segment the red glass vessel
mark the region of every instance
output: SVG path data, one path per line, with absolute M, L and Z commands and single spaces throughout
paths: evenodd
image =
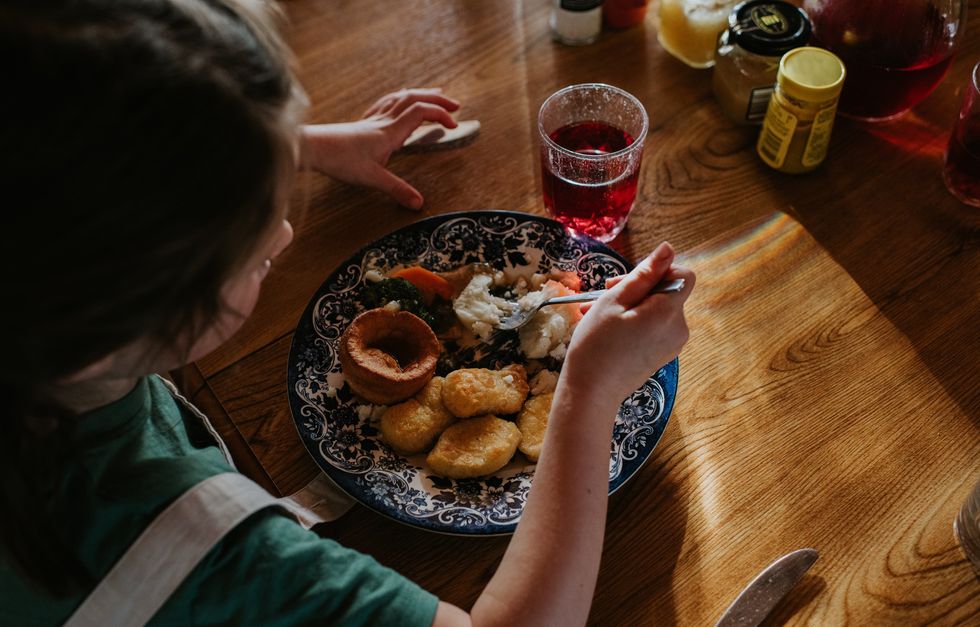
M 544 205 L 551 215 L 575 233 L 586 235 L 604 242 L 614 239 L 622 230 L 633 207 L 636 195 L 644 142 L 649 126 L 649 120 L 642 103 L 628 92 L 607 84 L 591 83 L 570 86 L 556 92 L 544 101 L 538 115 Z
M 558 175 L 543 160 L 542 169 L 543 193 L 546 207 L 555 219 L 575 231 L 594 237 L 603 237 L 624 223 L 633 206 L 636 194 L 639 171 L 639 161 L 631 171 L 626 171 L 613 181 L 605 180 L 605 166 L 599 162 L 590 165 L 596 174 L 592 177 L 588 176 L 589 162 L 585 163 L 581 178 L 599 181 L 594 183 L 570 180 Z M 587 121 L 564 126 L 550 134 L 550 139 L 563 148 L 584 155 L 598 155 L 616 153 L 633 143 L 634 139 L 623 130 L 603 122 Z
M 847 75 L 838 108 L 844 115 L 869 120 L 886 120 L 899 116 L 928 96 L 944 77 L 951 63 L 966 7 L 962 0 L 808 0 L 803 4 L 813 23 L 813 45 L 831 50 L 845 62 Z
M 964 89 L 964 99 L 955 125 L 952 131 L 946 153 L 943 175 L 947 188 L 964 203 L 974 206 L 980 207 L 980 81 L 978 75 L 980 63 L 973 70 L 970 81 Z

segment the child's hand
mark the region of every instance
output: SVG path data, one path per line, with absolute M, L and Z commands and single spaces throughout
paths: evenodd
M 305 126 L 303 133 L 306 151 L 305 159 L 309 166 L 339 180 L 381 190 L 403 205 L 415 209 L 422 207 L 423 197 L 415 188 L 385 168 L 392 153 L 399 148 L 412 132 L 424 122 L 436 122 L 448 128 L 455 128 L 457 124 L 449 113 L 459 108 L 458 102 L 442 94 L 440 88 L 430 89 L 406 89 L 382 97 L 365 112 L 363 119 L 356 122 Z
M 616 404 L 641 386 L 650 375 L 677 355 L 689 336 L 682 306 L 694 288 L 695 276 L 692 271 L 671 265 L 674 258 L 674 250 L 665 242 L 628 274 L 608 281 L 609 290 L 602 298 L 586 307 L 588 313 L 579 323 L 571 341 L 563 370 L 570 385 L 589 390 Z M 684 278 L 685 286 L 680 293 L 650 295 L 649 291 L 663 278 Z

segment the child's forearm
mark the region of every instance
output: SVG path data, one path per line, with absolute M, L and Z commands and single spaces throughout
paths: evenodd
M 608 496 L 609 442 L 618 405 L 585 380 L 578 380 L 567 366 L 556 391 L 544 448 L 536 468 L 532 491 L 520 523 L 497 571 L 471 611 L 472 624 L 542 625 L 549 624 L 573 625 L 585 623 L 592 600 L 601 556 Z
M 436 614 L 436 625 L 583 625 L 588 617 L 601 556 L 607 503 L 609 456 L 612 429 L 621 399 L 640 386 L 649 374 L 678 355 L 689 334 L 682 308 L 695 284 L 694 272 L 672 265 L 674 254 L 669 244 L 663 243 L 623 278 L 615 282 L 580 321 L 568 351 L 554 399 L 545 441 L 523 517 L 498 569 L 469 614 L 443 603 Z M 685 279 L 684 288 L 678 295 L 650 294 L 653 287 L 666 276 Z

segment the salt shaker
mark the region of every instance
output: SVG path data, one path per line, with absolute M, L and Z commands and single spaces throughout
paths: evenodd
M 600 34 L 602 22 L 602 0 L 554 0 L 554 6 L 551 13 L 550 24 L 553 36 L 556 41 L 568 45 L 584 45 L 593 43 Z

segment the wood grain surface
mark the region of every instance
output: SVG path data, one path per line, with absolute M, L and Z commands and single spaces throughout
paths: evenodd
M 285 494 L 300 488 L 318 471 L 296 434 L 285 396 L 286 363 L 293 330 L 311 295 L 336 265 L 370 241 L 427 215 L 489 207 L 543 214 L 535 123 L 538 106 L 551 92 L 570 83 L 602 81 L 625 88 L 643 101 L 651 117 L 636 209 L 614 247 L 634 261 L 668 238 L 700 278 L 687 308 L 692 334 L 681 358 L 679 397 L 665 435 L 645 467 L 610 500 L 604 557 L 590 622 L 596 625 L 711 624 L 750 579 L 774 558 L 799 547 L 816 547 L 822 557 L 768 620 L 772 624 L 980 624 L 980 583 L 953 538 L 952 521 L 980 473 L 980 211 L 961 204 L 946 191 L 941 178 L 942 154 L 968 75 L 980 55 L 980 2 L 972 2 L 964 40 L 948 76 L 934 93 L 905 117 L 891 124 L 869 125 L 838 119 L 825 165 L 807 176 L 786 176 L 768 169 L 754 154 L 755 131 L 732 126 L 712 97 L 711 72 L 688 69 L 660 48 L 653 19 L 634 29 L 604 32 L 598 43 L 577 49 L 550 40 L 547 0 L 473 1 L 294 0 L 286 3 L 289 33 L 312 104 L 307 119 L 317 122 L 353 120 L 380 95 L 406 86 L 440 86 L 464 103 L 459 119 L 479 119 L 483 127 L 475 142 L 459 150 L 395 156 L 389 167 L 421 190 L 427 201 L 420 214 L 398 207 L 383 195 L 303 173 L 295 197 L 297 238 L 269 275 L 256 313 L 232 341 L 188 370 L 189 394 L 210 408 L 246 461 L 242 468 Z M 357 507 L 319 532 L 378 558 L 446 600 L 468 608 L 500 562 L 507 538 L 457 538 L 419 531 Z

